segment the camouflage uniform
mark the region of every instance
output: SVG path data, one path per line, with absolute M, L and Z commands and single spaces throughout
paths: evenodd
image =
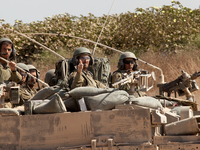
M 77 73 L 77 71 L 75 71 L 71 73 L 69 77 L 69 81 L 73 81 L 71 83 L 71 89 L 73 89 L 77 87 L 87 86 L 92 87 L 101 88 L 105 88 L 105 87 L 102 83 L 98 81 L 93 79 L 93 76 L 91 72 L 89 71 L 85 72 L 84 70 L 81 74 Z
M 13 82 L 19 83 L 22 79 L 21 74 L 20 76 L 19 72 L 15 71 L 17 72 L 12 72 L 8 65 L 4 66 L 0 63 L 0 82 L 11 80 L 9 81 L 15 81 Z
M 28 90 L 26 91 L 29 92 L 31 96 L 34 96 L 37 92 L 38 91 L 34 88 L 30 88 L 28 84 L 27 83 L 25 87 L 24 85 L 24 89 Z
M 113 73 L 112 78 L 112 84 L 113 84 L 127 77 L 127 72 L 125 70 L 121 70 L 119 69 Z M 127 84 L 121 85 L 119 84 L 114 86 L 114 88 L 117 88 L 121 90 L 129 91 L 130 89 L 130 83 L 125 83 Z M 139 87 L 136 87 L 135 90 L 134 96 L 136 97 L 140 97 L 145 96 L 147 95 L 143 92 L 139 91 Z
M 20 88 L 20 97 L 23 101 L 27 101 L 36 94 L 35 90 L 30 90 L 32 89 L 28 90 L 28 88 L 25 88 L 27 87 L 21 85 Z
M 30 88 L 27 84 L 27 86 L 20 85 L 20 89 L 19 93 L 20 97 L 20 101 L 19 104 L 15 104 L 14 107 L 16 106 L 20 106 L 24 104 L 24 101 L 27 101 L 34 96 L 37 92 L 35 89 L 30 89 Z
M 22 79 L 21 75 L 17 72 L 12 72 L 10 68 L 7 63 L 5 64 L 0 63 L 0 82 L 9 81 L 7 80 L 13 81 L 19 83 Z M 0 41 L 0 49 L 2 45 L 5 42 L 9 42 L 11 46 L 11 52 L 9 58 L 11 60 L 15 60 L 16 53 L 15 49 L 11 40 L 7 38 L 1 38 Z M 1 48 L 0 51 L 1 53 Z
M 96 80 L 93 79 L 93 76 L 91 72 L 87 70 L 88 71 L 83 71 L 79 74 L 76 67 L 78 66 L 79 62 L 79 61 L 78 57 L 84 54 L 89 56 L 90 58 L 90 60 L 89 65 L 92 66 L 93 64 L 93 57 L 92 57 L 90 52 L 89 49 L 88 49 L 84 47 L 80 47 L 76 49 L 73 55 L 72 62 L 73 66 L 76 68 L 69 76 L 69 84 L 71 87 L 71 89 L 73 89 L 77 87 L 87 86 L 99 88 L 105 88 L 105 85 L 104 85 L 100 82 Z
M 124 59 L 129 58 L 133 59 L 134 61 L 135 59 L 135 62 L 133 66 L 132 70 L 128 70 L 130 71 L 128 72 L 133 71 L 139 70 L 137 68 L 136 58 L 137 59 L 135 55 L 133 53 L 129 52 L 125 52 L 120 56 L 118 64 L 117 68 L 118 67 L 119 69 L 114 72 L 112 76 L 112 84 L 113 84 L 127 77 L 127 72 L 129 71 L 125 69 Z M 118 89 L 127 91 L 127 93 L 130 89 L 130 84 L 132 83 L 127 83 L 123 85 L 119 84 L 114 86 L 114 88 L 118 88 Z M 137 97 L 146 96 L 146 93 L 139 91 L 139 87 L 136 86 L 134 90 L 135 90 L 134 96 Z

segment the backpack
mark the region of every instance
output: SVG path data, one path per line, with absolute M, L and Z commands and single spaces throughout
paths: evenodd
M 92 72 L 94 77 L 94 79 L 99 81 L 105 85 L 109 85 L 110 83 L 111 73 L 110 60 L 107 58 L 103 58 L 95 57 L 94 60 L 93 68 L 91 67 L 88 68 L 88 70 Z
M 55 65 L 55 75 L 57 80 L 61 79 L 62 80 L 67 80 L 70 73 L 75 69 L 72 63 L 71 64 L 71 59 L 66 58 L 65 61 L 63 59 L 56 62 Z
M 94 79 L 99 81 L 105 85 L 111 84 L 110 83 L 111 74 L 110 70 L 111 70 L 110 64 L 110 60 L 107 58 L 101 58 L 95 57 L 93 67 L 90 66 L 88 69 L 89 71 L 93 73 L 93 75 Z M 68 79 L 68 77 L 70 74 L 75 68 L 72 63 L 72 59 L 65 58 L 66 62 L 64 60 L 60 60 L 56 62 L 55 67 L 55 73 L 57 80 L 62 79 L 60 80 Z

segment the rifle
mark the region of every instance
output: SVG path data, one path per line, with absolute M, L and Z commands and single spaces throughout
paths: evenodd
M 111 85 L 114 87 L 114 86 L 119 84 L 122 85 L 129 83 L 130 83 L 130 91 L 128 91 L 129 94 L 133 94 L 135 91 L 135 86 L 139 86 L 139 90 L 144 92 L 149 91 L 152 87 L 153 89 L 153 81 L 155 80 L 155 76 L 153 71 L 150 75 L 150 73 L 147 72 L 149 71 L 143 70 L 138 70 L 140 71 L 131 72 L 128 74 L 123 74 L 127 77 Z M 152 81 L 152 85 L 150 86 L 148 85 L 149 83 L 148 79 L 150 78 L 151 76 L 153 80 Z
M 5 100 L 6 102 L 10 101 L 13 104 L 19 104 L 20 100 L 19 92 L 20 88 L 20 86 L 13 82 L 9 82 L 11 83 L 6 83 L 8 84 L 4 83 L 0 84 L 0 108 L 4 108 L 5 104 Z
M 176 79 L 175 80 L 168 83 L 158 85 L 159 89 L 159 94 L 164 96 L 164 92 L 165 92 L 169 95 L 166 96 L 170 97 L 171 93 L 173 92 L 175 93 L 175 97 L 177 97 L 176 93 L 178 93 L 180 97 L 181 96 L 186 95 L 186 99 L 190 101 L 194 101 L 193 95 L 190 93 L 199 89 L 199 88 L 195 80 L 193 80 L 200 76 L 200 71 L 190 75 L 186 72 L 183 69 L 182 71 L 182 75 L 181 75 Z

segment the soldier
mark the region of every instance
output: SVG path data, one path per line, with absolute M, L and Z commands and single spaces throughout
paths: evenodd
M 16 63 L 12 61 L 11 61 L 7 64 L 8 63 L 1 59 L 0 60 L 0 82 L 9 81 L 7 80 L 12 81 L 17 82 L 17 83 L 21 81 L 22 79 L 21 75 L 16 71 Z M 14 60 L 16 55 L 16 52 L 14 48 L 13 44 L 11 40 L 6 38 L 1 38 L 0 41 L 0 57 L 2 57 L 7 60 Z
M 29 93 L 33 96 L 37 93 L 37 89 L 35 88 L 34 87 L 37 81 L 39 89 L 38 90 L 40 89 L 39 83 L 35 78 L 31 77 L 30 76 L 29 82 L 28 80 L 25 87 Z M 40 72 L 32 65 L 27 65 L 27 66 L 29 69 L 29 73 L 35 77 L 39 79 L 40 77 Z
M 49 69 L 45 75 L 45 81 L 49 86 L 53 86 L 57 84 L 58 81 L 57 80 L 55 74 L 55 69 L 50 69 L 50 71 Z
M 87 70 L 89 66 L 89 65 L 93 65 L 93 59 L 89 50 L 90 49 L 88 49 L 84 47 L 80 47 L 76 49 L 73 55 L 72 62 L 76 69 L 70 74 L 69 79 L 69 84 L 71 87 L 71 89 L 73 89 L 77 87 L 87 86 L 99 88 L 105 88 L 105 87 L 102 83 L 98 81 L 93 79 L 93 76 L 91 72 Z
M 113 84 L 127 77 L 127 74 L 129 74 L 133 71 L 137 71 L 138 69 L 138 65 L 136 61 L 137 59 L 135 55 L 131 52 L 125 52 L 122 54 L 121 55 L 119 59 L 118 66 L 117 65 L 118 69 L 119 70 L 114 71 L 112 77 L 112 84 Z M 127 84 L 121 85 L 119 84 L 114 86 L 114 88 L 118 88 L 118 89 L 127 91 L 127 93 L 130 89 L 131 91 L 130 87 L 130 83 L 125 83 Z M 143 92 L 139 92 L 139 88 L 137 87 L 135 87 L 135 91 L 134 96 L 137 97 L 145 96 L 147 95 Z
M 19 71 L 20 75 L 21 73 L 22 79 L 20 83 L 20 94 L 19 92 L 20 97 L 20 101 L 19 105 L 23 105 L 24 103 L 24 101 L 28 101 L 33 95 L 29 92 L 27 91 L 26 84 L 30 79 L 30 76 L 26 73 L 20 70 Z M 18 66 L 27 72 L 29 72 L 29 69 L 27 65 L 23 63 L 17 63 L 17 67 Z

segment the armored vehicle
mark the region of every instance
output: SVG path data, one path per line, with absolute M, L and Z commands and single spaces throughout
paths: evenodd
M 130 98 L 124 102 L 117 103 L 113 106 L 109 108 L 105 108 L 103 104 L 101 108 L 94 109 L 93 105 L 87 99 L 83 87 L 82 96 L 79 92 L 79 98 L 76 103 L 80 111 L 70 111 L 70 106 L 65 103 L 66 99 L 60 101 L 57 94 L 54 102 L 47 100 L 43 96 L 43 100 L 38 100 L 37 103 L 43 105 L 38 108 L 33 99 L 25 104 L 22 110 L 1 108 L 0 111 L 1 114 L 0 119 L 1 123 L 0 128 L 0 149 L 7 149 L 70 149 L 74 150 L 83 149 L 87 150 L 108 149 L 126 150 L 130 149 L 137 150 L 167 150 L 176 149 L 193 150 L 200 149 L 200 138 L 199 134 L 200 120 L 200 111 L 197 110 L 197 104 L 191 101 L 191 92 L 199 89 L 194 79 L 199 76 L 198 72 L 190 75 L 182 70 L 182 75 L 172 82 L 166 83 L 158 84 L 160 96 L 150 97 L 144 97 L 131 101 Z M 146 91 L 150 89 L 148 78 L 154 73 L 142 73 L 139 71 L 130 75 L 124 80 L 119 83 L 128 82 L 131 77 L 138 78 L 142 90 Z M 6 90 L 11 92 L 6 92 L 9 96 L 12 103 L 16 103 L 18 96 L 17 91 L 20 89 L 16 86 L 7 86 L 2 83 L 1 90 L 1 101 Z M 169 97 L 172 92 L 186 95 L 186 100 Z M 52 110 L 53 108 L 50 102 L 56 105 L 60 108 L 57 112 Z M 68 97 L 78 97 L 71 91 L 67 91 Z M 41 108 L 46 109 L 50 105 L 51 111 L 41 111 Z M 97 91 L 97 93 L 109 93 L 110 89 L 106 91 Z M 168 94 L 166 98 L 164 92 Z M 62 104 L 65 104 L 65 109 Z M 175 104 L 179 104 L 177 107 Z
M 160 69 L 159 81 L 157 85 L 159 89 L 159 95 L 152 97 L 142 97 L 136 98 L 132 96 L 133 90 L 129 93 L 114 89 L 80 88 L 76 88 L 70 91 L 66 91 L 62 88 L 50 87 L 45 88 L 38 92 L 40 95 L 36 95 L 30 100 L 24 103 L 24 107 L 8 108 L 0 108 L 0 149 L 12 149 L 16 150 L 23 149 L 23 150 L 30 149 L 42 149 L 47 150 L 58 149 L 62 150 L 66 149 L 77 150 L 81 149 L 90 150 L 105 150 L 109 149 L 124 150 L 177 150 L 195 150 L 200 149 L 200 138 L 199 134 L 200 120 L 200 111 L 198 111 L 197 106 L 191 93 L 199 88 L 194 80 L 200 75 L 199 71 L 191 75 L 183 71 L 181 75 L 175 80 L 168 83 L 164 83 L 164 77 Z M 155 81 L 154 73 L 149 73 L 145 71 L 139 70 L 128 75 L 124 80 L 120 81 L 115 84 L 123 84 L 128 82 L 132 82 L 132 88 L 136 84 L 140 86 L 140 90 L 147 91 L 151 89 L 154 85 L 149 83 L 150 78 Z M 1 107 L 4 107 L 5 99 L 9 99 L 11 103 L 15 105 L 19 103 L 19 86 L 14 84 L 7 84 L 3 83 L 0 87 L 1 103 Z M 186 100 L 177 98 L 176 93 L 186 96 Z M 60 63 L 65 67 L 61 70 L 66 70 L 65 63 Z M 65 71 L 61 74 L 64 79 L 66 73 Z M 170 97 L 172 93 L 175 93 L 175 97 Z

